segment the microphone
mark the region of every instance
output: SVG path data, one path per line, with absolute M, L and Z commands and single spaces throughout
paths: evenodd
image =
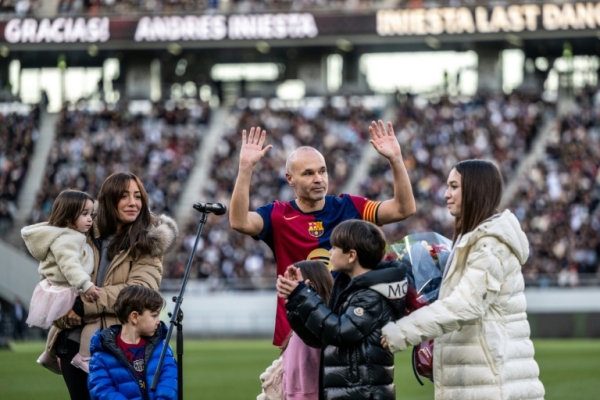
M 227 209 L 223 204 L 219 203 L 194 203 L 193 208 L 201 212 L 208 213 L 212 213 L 216 215 L 222 215 L 226 213 Z

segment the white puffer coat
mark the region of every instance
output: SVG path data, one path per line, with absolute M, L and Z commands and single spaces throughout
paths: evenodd
M 21 231 L 22 237 L 29 251 L 40 263 L 38 271 L 42 278 L 47 278 L 51 284 L 58 286 L 70 286 L 86 292 L 93 284 L 90 276 L 94 268 L 94 255 L 85 235 L 71 228 L 51 226 L 46 222 L 24 227 Z
M 507 210 L 483 223 L 473 231 L 461 238 L 441 287 L 439 298 L 436 302 L 384 327 L 383 332 L 392 351 L 399 351 L 428 339 L 436 338 L 434 344 L 434 380 L 436 400 L 510 400 L 543 399 L 544 388 L 539 378 L 539 368 L 534 358 L 534 348 L 530 338 L 530 329 L 527 319 L 523 277 L 520 268 L 529 256 L 528 241 L 515 216 Z

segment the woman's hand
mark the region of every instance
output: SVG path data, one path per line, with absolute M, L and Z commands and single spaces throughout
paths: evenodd
M 384 349 L 388 349 L 388 344 L 386 338 L 386 336 L 384 335 L 382 335 L 381 340 L 381 344 Z

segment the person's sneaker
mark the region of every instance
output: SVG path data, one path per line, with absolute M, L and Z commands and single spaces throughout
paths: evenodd
M 54 357 L 50 356 L 47 352 L 45 352 L 37 359 L 37 363 L 40 365 L 57 374 L 62 375 L 62 373 L 60 365 L 60 361 L 58 357 Z
M 71 362 L 71 365 L 80 369 L 86 373 L 89 373 L 89 362 L 90 358 L 89 357 L 85 357 L 81 356 L 78 352 L 74 357 Z

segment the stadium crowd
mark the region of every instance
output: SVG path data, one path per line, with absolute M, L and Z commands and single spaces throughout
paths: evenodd
M 502 94 L 488 95 L 481 94 L 466 102 L 454 101 L 444 98 L 437 102 L 418 102 L 411 96 L 399 96 L 394 125 L 399 136 L 417 204 L 417 214 L 404 222 L 385 227 L 388 241 L 394 242 L 413 232 L 433 231 L 443 233 L 447 238 L 452 236 L 454 219 L 448 213 L 444 196 L 447 174 L 458 161 L 473 158 L 488 159 L 498 163 L 506 183 L 512 179 L 518 163 L 528 152 L 535 137 L 543 124 L 546 111 L 552 113 L 554 106 L 534 97 L 518 93 L 507 95 Z M 384 199 L 390 197 L 392 178 L 385 163 L 377 158 L 361 185 L 361 194 L 372 199 Z
M 506 182 L 512 180 L 518 164 L 529 151 L 533 140 L 544 123 L 546 116 L 553 117 L 556 106 L 520 92 L 510 95 L 480 95 L 467 102 L 454 101 L 444 98 L 437 102 L 423 102 L 410 95 L 398 96 L 394 125 L 404 150 L 405 160 L 417 202 L 417 214 L 402 223 L 384 227 L 389 242 L 397 241 L 409 233 L 423 231 L 437 231 L 451 238 L 454 220 L 448 214 L 444 197 L 445 183 L 448 171 L 461 159 L 482 158 L 494 160 L 500 167 Z M 258 110 L 238 109 L 230 122 L 227 133 L 212 162 L 211 178 L 202 197 L 225 203 L 229 200 L 236 174 L 241 129 L 259 125 L 267 129 L 271 141 L 275 146 L 256 168 L 251 193 L 251 210 L 276 198 L 283 199 L 294 197 L 284 177 L 285 156 L 293 149 L 304 144 L 315 146 L 323 152 L 328 163 L 330 179 L 330 193 L 339 194 L 343 185 L 352 174 L 353 160 L 360 160 L 360 150 L 367 144 L 366 128 L 368 121 L 377 118 L 377 114 L 362 108 L 343 108 L 325 107 L 319 111 L 301 110 L 295 113 L 289 110 L 277 111 L 267 108 Z M 196 255 L 197 275 L 200 279 L 225 278 L 225 285 L 240 288 L 260 288 L 270 285 L 276 270 L 271 251 L 264 245 L 229 230 L 226 217 L 209 219 Z M 374 200 L 391 197 L 391 176 L 385 163 L 376 158 L 358 193 Z M 175 279 L 182 275 L 194 242 L 197 224 L 192 222 L 184 231 L 182 243 L 168 276 Z M 223 284 L 223 280 L 213 279 L 216 284 Z M 272 171 L 278 171 L 275 179 Z
M 598 162 L 600 158 L 600 114 L 598 105 L 589 91 L 577 97 L 574 108 L 557 120 L 556 137 L 548 146 L 540 162 L 519 179 L 519 190 L 511 202 L 510 207 L 521 221 L 524 230 L 528 235 L 532 250 L 531 255 L 523 271 L 528 285 L 555 286 L 597 285 L 600 279 L 597 274 L 600 257 L 600 170 Z
M 404 95 L 398 96 L 393 123 L 400 141 L 418 205 L 417 214 L 405 222 L 384 228 L 389 242 L 398 240 L 411 231 L 437 231 L 450 238 L 453 227 L 443 197 L 447 172 L 459 159 L 484 158 L 494 160 L 501 168 L 506 184 L 516 178 L 518 189 L 508 205 L 517 215 L 529 237 L 532 251 L 524 270 L 527 284 L 543 286 L 597 284 L 600 252 L 600 169 L 596 160 L 600 159 L 600 115 L 593 89 L 577 97 L 572 110 L 557 119 L 557 134 L 538 163 L 522 176 L 515 176 L 516 167 L 530 149 L 532 142 L 548 116 L 554 117 L 555 105 L 517 92 L 510 95 L 480 95 L 467 102 L 452 101 L 445 98 L 435 102 Z M 174 214 L 178 197 L 195 163 L 194 154 L 200 143 L 210 113 L 205 103 L 189 108 L 169 102 L 154 105 L 148 116 L 130 113 L 125 103 L 92 112 L 79 104 L 61 110 L 45 177 L 29 222 L 45 221 L 56 194 L 66 187 L 84 190 L 95 196 L 103 179 L 115 170 L 130 170 L 141 177 L 148 192 L 153 212 Z M 267 101 L 258 106 L 242 102 L 232 109 L 212 157 L 209 176 L 199 199 L 228 204 L 236 177 L 242 129 L 259 125 L 268 131 L 267 141 L 274 146 L 256 167 L 253 177 L 250 208 L 254 209 L 275 199 L 289 199 L 294 195 L 285 178 L 285 159 L 291 151 L 301 145 L 315 146 L 324 154 L 329 170 L 330 194 L 340 194 L 352 174 L 363 172 L 354 170 L 368 141 L 367 127 L 370 121 L 381 117 L 383 110 L 348 98 L 337 104 L 328 99 L 298 108 L 286 108 Z M 271 250 L 261 243 L 231 230 L 225 215 L 209 217 L 196 253 L 193 276 L 207 280 L 215 288 L 253 289 L 272 287 L 276 269 Z M 39 111 L 35 107 L 29 115 L 11 113 L 0 116 L 0 233 L 9 228 L 14 215 L 17 195 L 24 178 L 38 133 Z M 193 219 L 182 225 L 180 243 L 165 264 L 165 278 L 181 278 L 194 242 L 198 222 Z M 388 167 L 376 157 L 356 194 L 376 200 L 391 196 Z
M 30 222 L 46 220 L 55 197 L 66 187 L 88 192 L 91 196 L 96 196 L 104 179 L 113 172 L 128 170 L 140 177 L 148 193 L 151 209 L 157 214 L 164 213 L 173 214 L 177 204 L 177 200 L 190 171 L 195 163 L 194 154 L 201 141 L 204 130 L 202 126 L 208 122 L 208 107 L 198 104 L 190 109 L 173 102 L 155 104 L 148 116 L 129 112 L 126 104 L 118 104 L 114 107 L 105 106 L 101 111 L 90 111 L 80 104 L 73 107 L 63 107 L 56 128 L 56 135 L 49 157 L 43 184 L 38 193 Z
M 78 0 L 59 0 L 59 13 L 75 13 L 86 12 L 90 14 L 133 13 L 159 14 L 196 12 L 201 11 L 230 12 L 242 13 L 253 12 L 287 12 L 310 11 L 330 11 L 334 10 L 353 11 L 367 10 L 387 7 L 387 8 L 406 5 L 404 0 L 261 0 L 131 0 L 90 0 L 86 1 Z M 413 7 L 425 5 L 420 0 L 416 1 L 411 0 Z
M 9 229 L 12 225 L 17 207 L 17 198 L 27 172 L 36 141 L 39 135 L 38 129 L 39 125 L 39 108 L 33 107 L 29 113 L 23 114 L 12 112 L 0 115 L 0 235 Z
M 23 17 L 31 15 L 40 5 L 37 0 L 5 0 L 0 2 L 0 13 L 6 13 L 13 14 L 13 13 L 19 17 Z
M 74 15 L 85 13 L 92 15 L 129 14 L 177 14 L 207 12 L 238 13 L 283 12 L 315 12 L 324 13 L 333 11 L 352 12 L 358 12 L 375 11 L 379 9 L 401 9 L 455 7 L 475 7 L 481 5 L 480 1 L 472 0 L 58 0 L 58 13 Z M 35 0 L 13 0 L 13 2 L 22 3 L 21 9 L 28 6 L 30 10 L 35 9 Z M 496 5 L 527 4 L 526 0 L 505 0 L 495 2 Z M 14 6 L 6 9 L 14 10 Z

